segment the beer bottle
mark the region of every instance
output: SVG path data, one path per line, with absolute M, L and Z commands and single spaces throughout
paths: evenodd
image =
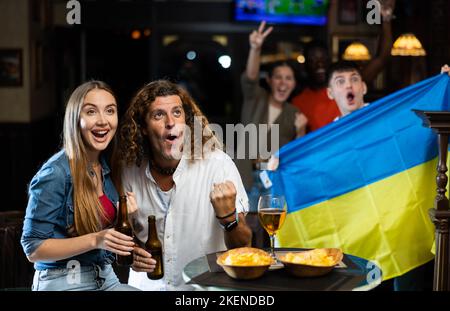
M 163 262 L 163 258 L 162 245 L 158 238 L 157 233 L 156 227 L 155 216 L 151 214 L 148 218 L 148 238 L 145 244 L 145 249 L 151 253 L 153 259 L 156 260 L 156 265 L 154 271 L 150 273 L 149 271 L 147 274 L 148 278 L 154 280 L 161 279 L 164 275 Z
M 127 202 L 127 198 L 125 195 L 121 195 L 119 199 L 119 210 L 117 222 L 115 228 L 115 230 L 121 233 L 132 237 L 133 235 L 131 226 L 128 220 Z M 116 259 L 117 265 L 122 266 L 129 266 L 133 264 L 133 252 L 131 252 L 131 255 L 124 256 L 116 254 Z

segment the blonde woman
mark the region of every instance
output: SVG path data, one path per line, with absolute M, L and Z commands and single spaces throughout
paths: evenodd
M 108 163 L 114 158 L 114 138 L 118 124 L 117 103 L 112 91 L 103 81 L 91 81 L 81 85 L 72 93 L 66 108 L 63 133 L 63 149 L 48 160 L 33 178 L 29 186 L 29 199 L 24 224 L 21 242 L 28 259 L 33 262 L 36 270 L 34 277 L 32 290 L 134 290 L 134 288 L 120 283 L 111 266 L 115 257 L 113 253 L 123 255 L 130 255 L 134 245 L 133 239 L 116 231 L 111 227 L 116 217 L 116 204 L 118 196 Z

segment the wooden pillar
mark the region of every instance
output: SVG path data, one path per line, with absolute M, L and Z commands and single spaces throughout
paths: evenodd
M 434 291 L 450 291 L 450 277 L 449 260 L 450 256 L 449 237 L 449 228 L 450 212 L 449 201 L 446 195 L 446 187 L 448 182 L 447 171 L 448 138 L 450 133 L 450 112 L 446 111 L 439 112 L 437 111 L 423 111 L 413 110 L 423 121 L 424 126 L 432 129 L 438 134 L 439 150 L 439 159 L 437 167 L 437 175 L 436 179 L 437 193 L 434 204 L 434 208 L 429 210 L 430 217 L 435 226 L 435 237 L 436 249 L 434 275 L 433 288 Z

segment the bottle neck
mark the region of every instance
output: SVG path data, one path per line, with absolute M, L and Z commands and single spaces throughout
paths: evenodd
M 158 239 L 157 234 L 155 218 L 153 217 L 149 217 L 148 220 L 148 227 L 149 239 L 150 237 Z
M 118 219 L 117 223 L 120 224 L 127 221 L 128 220 L 127 201 L 126 196 L 121 196 L 119 202 L 119 208 Z

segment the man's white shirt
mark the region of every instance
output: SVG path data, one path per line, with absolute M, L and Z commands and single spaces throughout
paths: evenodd
M 224 239 L 224 232 L 215 216 L 214 209 L 210 201 L 210 194 L 214 183 L 221 183 L 228 180 L 233 182 L 237 192 L 236 205 L 238 212 L 248 212 L 248 199 L 238 171 L 234 163 L 229 156 L 220 150 L 216 150 L 211 152 L 207 158 L 193 161 L 183 156 L 173 176 L 175 185 L 170 192 L 162 193 L 150 172 L 148 161 L 143 163 L 140 168 L 134 165 L 125 169 L 123 176 L 123 183 L 125 190 L 135 192 L 138 210 L 131 218 L 136 237 L 143 243 L 147 241 L 148 231 L 147 216 L 152 215 L 156 216 L 158 236 L 163 245 L 164 253 L 164 278 L 158 281 L 150 280 L 145 272 L 136 272 L 130 269 L 129 284 L 143 290 L 193 290 L 191 286 L 184 284 L 182 277 L 182 270 L 190 261 L 210 253 L 226 250 Z

